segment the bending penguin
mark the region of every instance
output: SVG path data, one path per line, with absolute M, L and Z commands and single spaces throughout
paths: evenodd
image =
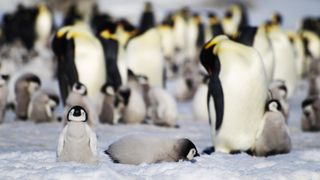
M 129 135 L 131 136 L 126 136 L 115 142 L 111 144 L 105 152 L 111 159 L 115 163 L 128 164 L 132 164 L 137 165 L 143 163 L 150 163 L 173 162 L 177 162 L 180 160 L 191 160 L 195 157 L 199 156 L 198 152 L 195 145 L 187 138 L 176 139 L 164 138 L 154 136 L 144 135 Z
M 254 146 L 255 139 L 257 131 L 262 122 L 264 111 L 265 103 L 267 99 L 267 80 L 262 61 L 259 54 L 255 49 L 230 40 L 226 36 L 220 35 L 205 44 L 200 55 L 200 59 L 202 64 L 206 69 L 210 78 L 208 88 L 207 105 L 211 130 L 212 143 L 216 151 L 220 152 L 231 153 L 251 150 Z
M 43 90 L 39 90 L 35 92 L 31 99 L 28 109 L 28 118 L 32 120 L 37 123 L 46 122 L 50 122 L 54 121 L 56 117 L 55 117 L 53 113 L 59 104 L 59 98 L 57 94 L 53 92 L 52 91 L 52 90 L 45 89 Z
M 268 156 L 277 154 L 281 154 L 290 152 L 292 146 L 288 128 L 286 124 L 284 115 L 281 111 L 281 105 L 278 100 L 273 99 L 266 102 L 266 112 L 263 119 L 263 122 L 260 129 L 257 134 L 257 137 L 253 154 L 259 156 Z
M 22 75 L 17 79 L 17 80 L 15 84 L 15 109 L 16 117 L 21 120 L 27 120 L 28 116 L 28 109 L 31 98 L 34 92 L 35 92 L 39 89 L 41 85 L 41 81 L 37 75 L 31 73 L 27 73 Z
M 66 99 L 74 83 L 78 82 L 82 82 L 87 88 L 87 93 L 90 98 L 94 98 L 100 91 L 100 89 L 107 79 L 107 72 L 105 60 L 102 46 L 98 39 L 91 33 L 88 26 L 80 23 L 73 26 L 66 26 L 59 29 L 55 35 L 52 42 L 52 48 L 54 53 L 57 57 L 58 61 L 57 74 L 59 83 L 60 93 L 62 97 L 63 104 L 65 104 Z
M 85 109 L 80 106 L 75 106 L 70 109 L 66 115 L 67 121 L 68 119 L 68 124 L 65 126 L 60 135 L 59 138 L 57 150 L 57 160 L 62 162 L 71 161 L 82 163 L 94 164 L 98 163 L 97 144 L 97 138 L 95 133 L 90 127 L 87 123 L 89 116 L 85 110 Z

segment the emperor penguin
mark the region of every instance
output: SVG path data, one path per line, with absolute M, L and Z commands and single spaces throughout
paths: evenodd
M 269 100 L 266 104 L 266 111 L 264 115 L 263 122 L 261 128 L 257 134 L 257 136 L 254 149 L 253 154 L 257 156 L 267 156 L 286 153 L 289 153 L 292 147 L 290 135 L 289 130 L 285 122 L 285 118 L 281 111 L 281 105 L 279 101 L 272 99 L 274 100 Z
M 225 34 L 231 37 L 235 37 L 236 36 L 239 29 L 243 27 L 248 26 L 249 22 L 246 8 L 241 4 L 234 4 L 230 6 L 225 13 L 224 17 L 223 17 L 221 22 L 224 33 Z
M 28 108 L 28 118 L 33 121 L 37 123 L 48 122 L 52 122 L 58 119 L 54 116 L 54 110 L 58 107 L 59 103 L 60 102 L 59 97 L 56 93 L 49 89 L 40 89 L 33 94 Z
M 150 102 L 150 106 L 148 108 L 148 114 L 151 119 L 155 125 L 169 127 L 177 127 L 178 112 L 177 108 L 177 104 L 173 96 L 168 92 L 164 89 L 155 87 L 150 89 L 148 93 Z
M 116 112 L 115 116 L 120 118 L 120 122 L 122 122 L 128 124 L 134 124 L 141 123 L 145 120 L 147 113 L 147 111 L 145 103 L 142 94 L 137 90 L 128 86 L 122 86 L 118 91 L 116 96 L 115 105 Z
M 210 78 L 208 86 L 207 106 L 209 114 L 209 120 L 211 127 L 211 134 L 213 146 L 217 152 L 231 153 L 241 151 L 246 151 L 254 148 L 254 144 L 257 131 L 261 124 L 263 119 L 264 109 L 267 98 L 267 79 L 262 60 L 258 52 L 254 48 L 229 40 L 225 35 L 220 35 L 205 44 L 200 55 L 201 62 L 207 71 Z
M 98 163 L 97 144 L 97 137 L 94 131 L 90 127 L 87 123 L 90 117 L 89 116 L 85 109 L 80 106 L 73 106 L 68 112 L 65 116 L 68 121 L 68 123 L 64 128 L 60 134 L 58 143 L 57 152 L 57 160 L 61 162 L 74 161 L 79 163 L 96 164 Z
M 0 77 L 0 125 L 4 120 L 5 112 L 8 100 L 8 93 L 9 95 L 8 85 L 9 75 L 1 74 Z
M 165 83 L 165 75 L 164 70 L 165 66 L 164 61 L 164 57 L 162 51 L 161 42 L 161 38 L 158 27 L 154 27 L 145 31 L 141 31 L 135 36 L 131 38 L 128 43 L 126 50 L 126 54 L 128 69 L 132 70 L 138 74 L 142 74 L 148 77 L 151 87 L 164 87 Z
M 115 117 L 115 109 L 114 105 L 115 99 L 115 92 L 113 86 L 109 85 L 110 84 L 105 84 L 101 89 L 102 96 L 101 99 L 102 100 L 100 109 L 99 116 L 100 123 L 116 124 L 117 123 L 117 119 Z
M 120 47 L 117 39 L 115 35 L 114 35 L 116 27 L 114 25 L 113 29 L 106 29 L 101 32 L 100 31 L 100 36 L 99 38 L 101 43 L 103 47 L 106 64 L 107 74 L 107 83 L 113 86 L 113 87 L 116 91 L 122 84 L 122 80 L 124 80 L 125 79 L 121 77 L 120 69 L 120 67 L 122 71 L 127 71 L 126 66 L 123 62 L 119 62 L 119 56 L 118 58 L 119 51 L 119 47 Z
M 27 120 L 28 116 L 28 110 L 29 104 L 31 100 L 32 95 L 39 89 L 41 85 L 41 81 L 39 77 L 34 74 L 30 73 L 25 73 L 27 74 L 23 74 L 16 80 L 14 89 L 15 95 L 15 109 L 16 117 L 20 120 Z
M 136 32 L 137 31 L 135 26 L 134 26 L 126 19 L 122 18 L 117 21 L 116 36 L 119 42 L 120 46 L 124 47 L 126 46 L 128 41 Z
M 199 155 L 196 147 L 193 142 L 186 138 L 175 139 L 173 138 L 166 138 L 154 136 L 146 135 L 142 135 L 137 134 L 125 136 L 111 144 L 105 152 L 110 158 L 114 163 L 129 164 L 138 165 L 142 163 L 146 163 L 151 164 L 151 163 L 172 162 L 177 162 L 181 160 L 192 160 Z
M 215 37 L 216 36 L 224 34 L 221 23 L 217 16 L 214 12 L 210 12 L 208 15 L 209 21 L 208 25 L 206 29 L 206 33 L 205 42 L 206 42 Z
M 73 85 L 72 90 L 69 94 L 66 100 L 66 103 L 64 108 L 66 113 L 71 107 L 78 105 L 84 108 L 88 114 L 89 118 L 87 124 L 92 128 L 94 128 L 98 120 L 98 116 L 96 108 L 96 104 L 94 104 L 90 98 L 89 99 L 87 89 L 85 85 L 79 82 L 77 82 Z M 67 123 L 67 119 L 64 119 L 64 125 L 68 124 Z
M 251 46 L 256 49 L 259 53 L 263 61 L 265 69 L 267 75 L 267 79 L 269 83 L 273 80 L 274 68 L 275 64 L 274 53 L 272 46 L 267 33 L 266 24 L 262 24 L 261 26 L 257 27 L 252 27 L 248 26 L 246 27 L 242 27 L 239 31 L 237 38 L 236 37 L 237 41 L 246 45 Z
M 193 62 L 197 63 L 198 61 L 197 56 L 198 58 L 198 46 L 200 49 L 204 43 L 204 27 L 202 21 L 201 23 L 201 18 L 199 14 L 198 13 L 194 13 L 191 18 L 188 18 L 187 25 L 186 50 L 187 56 L 187 60 Z
M 320 104 L 320 100 L 318 95 L 316 96 L 310 96 L 305 99 L 302 103 L 302 112 L 303 110 L 301 121 L 301 127 L 303 131 L 312 132 L 316 131 L 320 131 L 320 110 L 319 112 Z
M 155 26 L 156 24 L 155 15 L 154 17 L 153 7 L 151 2 L 146 2 L 144 6 L 144 10 L 140 18 L 139 26 L 139 30 L 141 31 L 145 31 Z
M 277 14 L 275 14 L 273 19 L 275 19 L 274 22 L 268 22 L 267 25 L 267 31 L 269 35 L 273 49 L 275 60 L 275 67 L 273 77 L 274 80 L 281 80 L 285 81 L 286 84 L 288 89 L 288 98 L 292 97 L 293 94 L 295 90 L 298 78 L 298 77 L 294 56 L 294 52 L 289 39 L 287 35 L 285 33 L 281 28 L 280 26 L 281 22 L 281 16 Z
M 307 62 L 305 53 L 305 49 L 303 39 L 300 33 L 291 31 L 290 30 L 287 34 L 289 38 L 294 50 L 294 54 L 296 66 L 298 77 L 301 79 L 304 74 L 305 76 L 305 74 L 307 70 Z M 320 46 L 319 47 L 320 49 Z
M 203 75 L 203 79 L 201 84 L 198 87 L 193 98 L 192 103 L 192 108 L 193 116 L 196 121 L 201 121 L 205 122 L 209 120 L 208 111 L 208 109 L 206 108 L 202 108 L 207 106 L 208 87 L 209 80 L 209 76 L 205 75 Z
M 305 30 L 301 33 L 304 42 L 306 55 L 311 58 L 320 60 L 320 37 L 315 33 L 311 31 Z
M 278 101 L 279 102 L 281 106 L 281 110 L 280 110 L 283 114 L 285 118 L 285 122 L 288 123 L 289 109 L 290 108 L 289 105 L 287 97 L 287 88 L 285 82 L 281 80 L 275 80 L 271 82 L 268 87 L 269 89 L 269 98 L 267 99 L 271 100 L 273 99 Z
M 78 23 L 77 25 L 72 26 L 68 26 L 60 28 L 55 34 L 52 43 L 52 49 L 58 60 L 57 73 L 61 97 L 64 105 L 65 101 L 74 83 L 79 82 L 83 83 L 87 88 L 88 96 L 92 99 L 96 98 L 100 91 L 100 89 L 107 79 L 107 72 L 105 60 L 102 46 L 98 39 L 91 33 L 88 26 L 82 23 Z
M 52 30 L 53 30 L 53 16 L 51 12 L 45 4 L 40 4 L 37 6 L 38 12 L 35 22 L 36 40 L 35 47 L 39 50 L 40 50 L 48 45 Z

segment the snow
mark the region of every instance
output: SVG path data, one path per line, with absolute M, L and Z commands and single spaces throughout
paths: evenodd
M 207 122 L 195 121 L 192 117 L 191 102 L 178 104 L 180 129 L 166 128 L 149 125 L 119 125 L 113 126 L 100 124 L 96 129 L 98 137 L 98 149 L 100 160 L 99 165 L 88 165 L 71 162 L 56 162 L 56 150 L 59 134 L 63 128 L 61 123 L 49 123 L 37 124 L 30 122 L 22 122 L 14 121 L 14 116 L 11 111 L 6 114 L 5 121 L 0 127 L 0 179 L 160 179 L 244 179 L 320 179 L 320 133 L 306 133 L 301 131 L 300 124 L 301 111 L 300 104 L 306 96 L 307 85 L 305 81 L 300 81 L 297 90 L 290 102 L 291 108 L 289 118 L 289 124 L 293 146 L 292 150 L 289 154 L 266 157 L 253 157 L 243 153 L 235 155 L 216 153 L 209 155 L 203 155 L 190 162 L 186 161 L 173 163 L 130 165 L 115 164 L 102 152 L 113 142 L 123 136 L 139 132 L 167 137 L 179 138 L 186 137 L 193 141 L 200 151 L 211 145 L 210 130 Z M 319 15 L 319 1 L 313 0 L 301 1 L 275 0 L 255 1 L 255 5 L 250 12 L 250 19 L 254 25 L 265 20 L 274 9 L 285 13 L 285 28 L 296 28 L 299 18 L 305 15 Z M 116 16 L 128 16 L 136 23 L 144 0 L 128 1 L 120 0 L 107 2 L 100 0 L 102 10 L 107 10 Z M 173 10 L 187 4 L 204 15 L 215 1 L 190 1 L 178 0 L 174 3 L 170 0 L 153 1 L 156 6 L 158 21 L 169 10 Z M 8 3 L 2 0 L 0 4 L 0 11 L 12 8 L 18 0 Z M 226 7 L 220 5 L 216 10 L 220 16 Z M 49 82 L 53 88 L 57 89 L 57 82 Z M 174 83 L 169 83 L 169 91 L 174 90 Z

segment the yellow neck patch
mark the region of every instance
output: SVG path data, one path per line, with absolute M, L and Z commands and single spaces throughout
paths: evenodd
M 226 36 L 224 35 L 220 35 L 214 38 L 208 43 L 206 44 L 204 48 L 207 49 L 208 49 L 213 46 L 220 42 L 220 41 L 230 39 Z
M 111 34 L 109 30 L 105 30 L 101 32 L 100 35 L 101 36 L 106 39 L 110 39 L 117 40 L 117 37 L 113 34 Z

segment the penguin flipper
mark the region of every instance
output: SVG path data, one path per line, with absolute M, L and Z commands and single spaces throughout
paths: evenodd
M 94 133 L 89 126 L 90 125 L 86 125 L 86 130 L 89 136 L 89 140 L 90 148 L 91 151 L 94 156 L 97 156 L 97 137 L 95 133 Z
M 57 152 L 57 157 L 60 157 L 61 154 L 64 146 L 64 142 L 67 130 L 68 125 L 66 126 L 65 126 L 59 137 Z

